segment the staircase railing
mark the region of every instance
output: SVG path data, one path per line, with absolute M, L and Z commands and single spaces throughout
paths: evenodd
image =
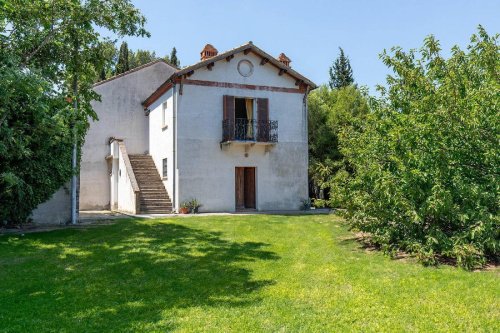
M 114 156 L 118 165 L 117 175 L 114 175 L 113 179 L 117 182 L 116 191 L 117 189 L 117 210 L 134 214 L 138 214 L 140 211 L 140 189 L 133 170 L 124 142 L 120 140 L 116 140 L 112 143 L 111 152 L 117 152 L 118 156 Z M 118 144 L 118 149 L 116 150 L 112 148 L 114 144 Z

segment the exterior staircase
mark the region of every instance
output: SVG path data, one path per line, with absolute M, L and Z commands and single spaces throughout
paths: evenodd
M 163 214 L 172 213 L 172 205 L 171 201 L 152 158 L 150 155 L 128 155 L 135 176 L 140 190 L 140 214 Z

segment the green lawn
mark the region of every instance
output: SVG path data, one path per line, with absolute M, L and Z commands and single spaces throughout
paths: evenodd
M 113 331 L 252 332 L 424 331 L 489 332 L 500 331 L 500 271 L 468 272 L 451 267 L 427 268 L 408 260 L 392 260 L 379 253 L 363 250 L 338 217 L 330 216 L 241 216 L 175 218 L 160 220 L 121 220 L 115 224 L 79 230 L 63 230 L 19 236 L 0 236 L 0 332 L 109 332 Z

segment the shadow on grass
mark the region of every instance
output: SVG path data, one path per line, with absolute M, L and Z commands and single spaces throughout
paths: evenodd
M 144 223 L 125 222 L 97 229 L 60 231 L 52 233 L 30 235 L 19 241 L 0 240 L 0 249 L 9 247 L 11 255 L 21 250 L 30 258 L 27 263 L 13 257 L 0 262 L 6 269 L 0 276 L 8 288 L 4 290 L 4 296 L 8 295 L 12 302 L 1 310 L 4 314 L 28 329 L 31 316 L 27 309 L 37 309 L 37 320 L 33 325 L 57 328 L 65 325 L 76 330 L 131 330 L 172 329 L 175 325 L 175 311 L 186 307 L 236 307 L 247 306 L 260 301 L 255 292 L 275 281 L 253 279 L 248 262 L 280 259 L 275 253 L 262 249 L 269 244 L 254 242 L 237 243 L 223 239 L 221 233 L 205 231 L 169 223 Z M 30 283 L 16 285 L 16 276 L 22 268 L 25 279 L 29 277 Z

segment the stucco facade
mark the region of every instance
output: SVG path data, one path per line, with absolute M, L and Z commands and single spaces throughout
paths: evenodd
M 237 88 L 226 88 L 183 84 L 181 93 L 180 83 L 156 100 L 150 107 L 149 121 L 150 135 L 150 152 L 160 171 L 162 158 L 169 158 L 168 175 L 176 174 L 175 180 L 178 195 L 173 205 L 178 208 L 180 203 L 196 198 L 203 204 L 201 211 L 235 211 L 235 167 L 256 167 L 256 209 L 261 210 L 295 210 L 299 208 L 301 201 L 308 197 L 308 179 L 307 112 L 305 102 L 305 93 L 295 93 Z M 236 143 L 222 146 L 223 95 L 251 98 L 267 98 L 269 102 L 269 118 L 278 121 L 279 142 L 271 147 L 249 143 Z M 280 76 L 273 66 L 260 66 L 261 57 L 251 54 L 238 53 L 229 62 L 224 60 L 217 62 L 211 69 L 203 68 L 195 71 L 188 79 L 249 85 L 257 85 L 290 88 L 296 88 L 296 79 L 286 74 Z M 177 134 L 177 169 L 173 165 L 173 106 L 176 99 Z M 253 65 L 253 73 L 249 78 L 239 74 L 237 67 L 241 60 L 249 60 Z M 173 176 L 164 181 L 170 194 L 173 190 Z M 165 103 L 167 107 L 164 117 L 162 116 Z M 167 118 L 166 125 L 162 121 L 163 117 Z
M 91 122 L 82 150 L 80 178 L 80 210 L 110 209 L 110 184 L 108 166 L 105 158 L 109 153 L 109 141 L 111 137 L 122 139 L 125 144 L 129 154 L 142 154 L 147 153 L 149 149 L 148 120 L 145 116 L 141 103 L 148 96 L 173 73 L 174 69 L 162 61 L 107 82 L 101 83 L 93 88 L 101 97 L 101 102 L 94 102 L 92 106 L 97 114 L 99 120 Z
M 249 43 L 217 56 L 217 50 L 208 44 L 202 53 L 202 62 L 179 70 L 160 60 L 98 84 L 94 88 L 103 100 L 92 104 L 100 120 L 91 122 L 82 150 L 79 204 L 81 210 L 112 209 L 135 213 L 140 210 L 140 190 L 127 154 L 151 156 L 161 180 L 171 202 L 173 211 L 177 211 L 183 202 L 196 198 L 202 204 L 201 211 L 236 211 L 243 195 L 253 201 L 251 208 L 259 210 L 298 210 L 302 200 L 308 198 L 307 93 L 316 86 L 290 67 L 288 58 L 282 54 L 279 61 L 273 57 Z M 223 135 L 223 125 L 232 123 L 231 131 L 236 131 L 235 123 L 243 115 L 251 128 L 243 127 L 253 136 L 241 138 L 234 135 L 229 139 Z M 267 125 L 272 123 L 274 132 L 272 141 Z M 61 206 L 62 196 L 61 192 L 55 196 Z M 246 72 L 239 68 L 243 62 Z M 43 204 L 36 213 L 44 211 Z M 247 111 L 242 111 L 243 102 Z M 55 203 L 46 203 L 50 208 Z

